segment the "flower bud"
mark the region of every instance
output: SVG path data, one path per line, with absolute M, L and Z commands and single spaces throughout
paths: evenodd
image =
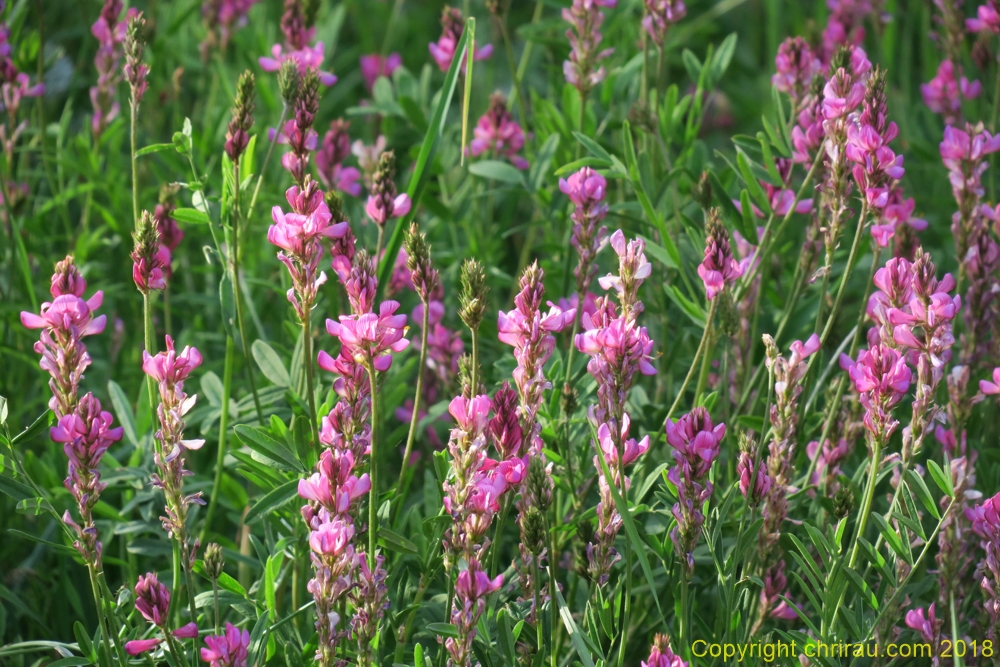
M 486 298 L 488 290 L 485 280 L 485 274 L 482 264 L 474 259 L 467 259 L 462 263 L 460 279 L 461 287 L 459 316 L 470 330 L 477 331 L 482 321 L 487 307 Z
M 545 548 L 546 534 L 545 520 L 543 514 L 535 507 L 529 507 L 526 512 L 523 519 L 524 526 L 523 533 L 523 539 L 525 548 L 533 555 L 537 557 Z
M 234 163 L 238 163 L 249 142 L 249 131 L 254 123 L 253 114 L 255 109 L 254 92 L 255 79 L 251 71 L 246 71 L 239 78 L 232 113 L 232 118 L 229 124 L 226 137 L 225 149 L 230 158 Z
M 852 490 L 846 486 L 842 486 L 835 495 L 833 501 L 833 512 L 837 519 L 843 519 L 849 515 L 853 510 L 855 506 L 855 498 Z
M 298 98 L 300 86 L 300 74 L 296 61 L 292 58 L 288 58 L 281 64 L 278 75 L 278 79 L 279 87 L 283 101 L 288 109 L 293 109 L 296 105 Z
M 159 241 L 159 233 L 152 215 L 149 211 L 143 210 L 133 233 L 134 249 L 131 255 L 134 263 L 133 268 L 133 279 L 140 292 L 147 294 L 151 291 L 164 289 L 166 284 L 163 274 L 163 267 L 170 264 L 170 253 Z
M 204 563 L 206 572 L 213 581 L 217 581 L 223 572 L 225 562 L 221 546 L 216 543 L 209 543 L 206 547 L 204 557 Z
M 143 63 L 144 41 L 141 33 L 145 22 L 141 12 L 129 17 L 124 46 L 126 61 L 124 68 L 125 77 L 129 84 L 132 96 L 132 104 L 137 107 L 147 89 L 147 82 L 148 66 Z

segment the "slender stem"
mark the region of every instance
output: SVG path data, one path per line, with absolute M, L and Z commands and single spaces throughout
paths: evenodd
M 421 406 L 423 383 L 426 361 L 426 354 L 429 332 L 429 303 L 424 302 L 423 306 L 421 344 L 412 412 L 406 445 L 404 451 L 399 479 L 397 485 L 397 489 L 402 489 L 405 479 L 410 468 L 409 463 L 415 438 L 419 418 L 418 414 Z
M 841 306 L 848 282 L 857 262 L 868 211 L 867 202 L 862 208 L 846 266 L 840 281 L 835 299 L 824 328 L 821 335 L 821 343 L 825 343 L 832 329 Z
M 374 256 L 377 260 L 380 256 L 383 244 L 384 238 L 384 225 L 378 225 L 377 241 Z
M 182 605 L 179 603 L 180 599 L 180 591 L 182 587 L 181 578 L 181 561 L 180 544 L 175 538 L 172 542 L 172 595 L 170 599 L 169 612 L 168 618 L 172 618 L 175 623 L 175 627 L 180 625 L 179 621 L 180 609 Z
M 535 571 L 534 590 L 534 609 L 537 649 L 539 655 L 544 655 L 543 623 L 542 620 L 540 594 L 540 571 L 538 554 L 534 554 L 533 558 Z
M 678 642 L 678 646 L 685 647 L 686 653 L 690 653 L 688 647 L 690 643 L 688 622 L 690 605 L 689 579 L 686 574 L 682 573 L 680 585 L 681 585 L 681 611 L 679 619 Z
M 138 105 L 133 101 L 130 105 L 130 131 L 131 153 L 132 187 L 133 220 L 134 228 L 138 226 L 139 217 L 137 165 L 136 146 L 136 133 Z
M 378 393 L 376 379 L 376 373 L 372 359 L 365 364 L 368 373 L 371 390 L 371 440 L 369 462 L 369 473 L 371 484 L 371 489 L 369 493 L 369 537 L 368 554 L 370 566 L 374 568 L 378 537 L 378 461 L 377 457 L 378 449 Z
M 253 220 L 253 214 L 262 183 L 265 171 L 272 157 L 278 136 L 285 121 L 288 110 L 287 106 L 283 106 L 282 112 L 279 118 L 275 139 L 271 141 L 263 163 L 261 164 L 256 185 L 247 211 L 246 220 Z M 237 189 L 239 184 L 237 182 Z
M 992 107 L 991 120 L 990 129 L 995 132 L 997 127 L 998 113 L 1000 110 L 1000 62 L 998 62 L 995 82 L 994 97 Z
M 227 336 L 226 341 L 223 386 L 223 394 L 220 418 L 218 445 L 214 479 L 211 495 L 201 535 L 201 541 L 204 542 L 211 526 L 213 517 L 218 503 L 224 466 L 229 418 L 229 397 L 231 393 L 235 344 L 232 336 Z
M 240 282 L 240 261 L 241 257 L 240 236 L 241 217 L 240 212 L 240 164 L 238 160 L 234 165 L 234 183 L 233 206 L 234 213 L 233 226 L 233 247 L 230 253 L 230 268 L 232 280 L 237 321 L 246 371 L 259 423 L 264 424 L 263 412 L 256 386 L 251 358 L 251 353 L 244 323 L 244 311 L 242 293 Z
M 90 563 L 88 570 L 95 602 L 99 625 L 101 632 L 103 645 L 109 661 L 113 658 L 110 646 L 110 639 L 103 596 L 97 578 L 96 565 Z
M 496 577 L 499 557 L 501 539 L 505 525 L 511 506 L 511 501 L 509 496 L 505 495 L 502 501 L 500 514 L 494 529 L 494 537 L 488 548 L 490 552 L 489 555 L 490 562 L 488 571 L 491 578 Z
M 188 662 L 185 652 L 178 647 L 176 640 L 170 632 L 166 632 L 166 637 L 167 643 L 171 652 L 179 661 L 181 667 L 188 667 Z
M 690 368 L 677 394 L 675 399 L 668 412 L 665 421 L 670 419 L 674 413 L 683 397 L 687 387 L 693 377 L 698 364 L 699 359 L 705 351 L 710 335 L 711 326 L 716 312 L 717 300 L 713 299 L 706 319 L 706 323 L 704 331 Z
M 706 385 L 713 355 L 707 351 L 702 355 L 701 368 L 695 390 L 694 403 L 696 406 Z M 708 323 L 706 327 L 706 333 L 708 341 L 706 350 L 712 349 L 715 338 L 712 323 Z
M 146 291 L 143 296 L 144 338 L 146 352 L 151 356 L 155 354 L 154 337 L 154 330 L 152 320 L 152 295 Z M 155 414 L 157 402 L 155 381 L 151 376 L 146 375 L 147 392 L 151 414 Z M 157 440 L 154 438 L 154 447 L 156 447 Z
M 184 572 L 186 585 L 188 593 L 189 610 L 192 622 L 197 622 L 197 612 L 195 599 L 196 595 L 193 574 L 188 559 L 184 558 L 182 563 L 182 567 Z
M 213 596 L 214 618 L 214 624 L 215 632 L 217 635 L 221 634 L 220 608 L 219 599 L 219 591 L 218 580 L 213 577 L 212 583 L 213 585 Z
M 307 381 L 307 397 L 310 414 L 310 430 L 313 447 L 319 447 L 317 419 L 317 409 L 315 403 L 315 387 L 312 346 L 311 323 L 311 303 L 307 303 L 305 309 L 306 315 L 302 322 L 303 332 L 303 363 Z M 374 451 L 374 424 L 373 426 L 373 453 Z M 374 384 L 373 386 L 373 411 L 374 409 Z
M 472 358 L 471 381 L 471 397 L 475 397 L 479 389 L 479 351 L 478 328 L 472 330 Z

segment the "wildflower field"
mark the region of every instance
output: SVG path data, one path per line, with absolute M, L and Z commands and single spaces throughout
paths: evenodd
M 713 667 L 727 665 L 1000 665 L 1000 199 L 1000 2 L 993 0 L 486 0 L 208 0 L 0 0 L 0 666 L 327 667 Z

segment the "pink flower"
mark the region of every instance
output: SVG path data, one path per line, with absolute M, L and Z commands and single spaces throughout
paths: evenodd
M 501 589 L 503 582 L 503 576 L 499 575 L 491 580 L 476 562 L 458 574 L 456 585 L 456 594 L 473 602 Z
M 412 203 L 407 193 L 403 193 L 390 200 L 390 205 L 386 206 L 385 201 L 376 195 L 370 195 L 367 201 L 365 210 L 370 219 L 380 226 L 385 224 L 388 220 L 394 217 L 402 217 L 406 215 L 410 212 Z
M 630 424 L 630 417 L 626 412 L 623 416 L 620 436 L 620 440 L 613 437 L 610 426 L 606 423 L 601 424 L 597 432 L 599 444 L 606 460 L 616 467 L 628 466 L 649 449 L 649 437 L 645 436 L 638 443 L 634 438 L 629 440 L 628 435 Z M 621 460 L 619 465 L 619 453 L 617 445 L 618 441 L 622 442 Z
M 167 351 L 152 356 L 144 350 L 142 367 L 144 372 L 158 382 L 166 382 L 171 384 L 182 383 L 196 367 L 202 363 L 202 356 L 196 348 L 186 345 L 179 354 L 175 351 L 173 339 L 168 335 L 166 339 Z
M 687 12 L 685 4 L 682 0 L 645 0 L 646 14 L 642 21 L 642 26 L 657 45 L 662 46 L 670 27 L 683 19 Z M 614 3 L 608 6 L 615 6 Z
M 360 173 L 356 168 L 343 166 L 343 161 L 351 154 L 350 137 L 348 133 L 349 123 L 339 119 L 332 122 L 315 156 L 317 171 L 321 182 L 328 188 L 333 188 L 356 197 L 361 194 Z
M 51 302 L 44 302 L 41 307 L 41 315 L 36 315 L 22 310 L 20 317 L 23 325 L 29 329 L 45 329 L 72 332 L 81 337 L 98 334 L 104 331 L 107 316 L 92 317 L 93 313 L 103 303 L 103 292 L 99 291 L 86 301 L 72 294 L 60 295 Z
M 248 651 L 251 636 L 247 630 L 241 630 L 226 621 L 224 635 L 210 635 L 205 638 L 206 648 L 201 648 L 201 657 L 203 661 L 210 663 L 211 667 L 247 667 Z
M 972 523 L 972 527 L 975 533 L 986 540 L 996 540 L 1000 532 L 1000 492 L 979 505 L 965 509 L 965 516 Z
M 305 45 L 301 48 L 292 50 L 286 52 L 281 44 L 272 45 L 271 57 L 260 57 L 258 61 L 262 69 L 267 72 L 277 72 L 285 60 L 293 60 L 296 64 L 301 75 L 305 75 L 308 70 L 315 70 L 321 83 L 326 86 L 333 86 L 338 80 L 334 74 L 319 70 L 325 58 L 323 41 L 313 46 Z
M 124 649 L 128 655 L 135 657 L 152 650 L 161 644 L 163 640 L 158 638 L 151 638 L 153 639 L 141 640 L 136 640 L 130 641 L 125 644 Z
M 739 478 L 739 488 L 742 495 L 754 505 L 759 504 L 769 492 L 772 482 L 764 465 L 760 462 L 753 459 L 749 453 L 741 452 L 736 469 Z
M 268 229 L 268 241 L 296 257 L 305 256 L 308 243 L 324 238 L 332 239 L 344 236 L 350 227 L 346 222 L 333 222 L 331 213 L 324 200 L 322 191 L 315 189 L 307 199 L 303 199 L 304 192 L 295 185 L 286 191 L 286 199 L 293 210 L 285 214 L 279 206 L 272 207 L 272 218 L 274 222 Z
M 189 639 L 198 637 L 199 631 L 196 622 L 190 622 L 182 626 L 171 633 L 173 636 L 184 639 Z
M 493 94 L 488 111 L 481 117 L 473 131 L 474 137 L 469 146 L 469 153 L 474 157 L 488 152 L 507 159 L 518 169 L 525 170 L 530 166 L 527 160 L 516 154 L 524 147 L 525 135 L 520 125 L 513 120 L 512 114 L 508 111 L 505 98 L 500 94 Z
M 721 441 L 726 434 L 726 426 L 722 424 L 714 425 L 706 408 L 697 407 L 676 422 L 668 419 L 666 425 L 666 442 L 677 451 L 675 456 L 681 456 L 698 469 L 707 469 L 719 454 Z
M 873 435 L 888 437 L 898 423 L 892 420 L 890 413 L 891 408 L 898 404 L 909 388 L 912 378 L 912 374 L 904 358 L 894 349 L 876 343 L 870 350 L 861 350 L 857 362 L 852 361 L 847 355 L 842 354 L 840 360 L 841 366 L 847 370 L 851 379 L 860 395 L 860 400 L 866 411 L 864 422 L 866 427 Z
M 381 76 L 390 77 L 402 64 L 402 60 L 399 53 L 394 52 L 385 57 L 380 54 L 374 54 L 364 55 L 360 57 L 360 69 L 368 91 L 371 92 L 377 79 Z
M 940 63 L 936 75 L 929 83 L 921 85 L 921 92 L 925 104 L 934 112 L 943 115 L 947 123 L 955 122 L 960 114 L 961 106 L 961 101 L 959 94 L 966 99 L 975 99 L 981 92 L 981 84 L 977 81 L 971 82 L 962 75 L 960 81 L 956 80 L 956 69 L 951 60 L 946 59 Z
M 980 390 L 987 395 L 1000 395 L 1000 367 L 996 367 L 992 373 L 992 382 L 985 380 L 980 380 Z
M 575 205 L 587 208 L 604 201 L 607 191 L 607 182 L 604 176 L 589 167 L 584 167 L 567 178 L 559 180 L 559 188 L 570 200 Z
M 987 0 L 986 4 L 981 5 L 977 9 L 977 14 L 976 18 L 966 19 L 966 27 L 971 32 L 985 32 L 1000 33 L 1000 8 L 995 0 Z
M 449 412 L 463 431 L 482 432 L 486 427 L 491 405 L 489 397 L 484 395 L 480 395 L 470 399 L 459 396 L 454 397 L 449 404 Z
M 713 216 L 709 221 L 704 252 L 704 258 L 697 271 L 705 286 L 707 299 L 711 300 L 728 285 L 736 281 L 743 273 L 741 265 L 734 257 L 725 227 Z
M 671 650 L 668 639 L 666 635 L 657 635 L 652 646 L 648 659 L 644 661 L 640 661 L 641 667 L 688 667 L 689 664 Z
M 446 7 L 441 18 L 442 28 L 442 34 L 437 43 L 431 42 L 428 46 L 430 53 L 441 71 L 447 71 L 452 63 L 457 45 L 461 38 L 464 31 L 464 22 L 462 14 L 458 9 Z M 493 44 L 485 44 L 474 52 L 474 61 L 484 60 L 493 54 Z M 461 65 L 464 72 L 464 60 Z
M 813 52 L 806 41 L 800 37 L 790 37 L 783 42 L 779 48 L 775 61 L 776 71 L 772 78 L 772 83 L 776 89 L 792 96 L 793 101 L 798 104 L 808 91 L 815 76 L 822 72 L 822 64 Z
M 916 631 L 927 642 L 935 643 L 937 621 L 935 614 L 935 605 L 933 602 L 928 609 L 926 614 L 923 608 L 913 609 L 908 611 L 905 616 L 905 622 L 908 627 Z
M 134 589 L 136 598 L 135 607 L 147 621 L 159 627 L 164 628 L 168 620 L 168 615 L 170 604 L 170 594 L 167 588 L 160 582 L 154 573 L 148 573 L 140 577 Z
M 354 526 L 349 519 L 334 518 L 327 522 L 320 524 L 318 528 L 310 533 L 309 540 L 310 547 L 315 553 L 326 556 L 339 556 L 344 553 L 354 536 Z
M 398 302 L 389 300 L 382 303 L 377 314 L 371 312 L 360 315 L 340 316 L 340 323 L 330 319 L 326 321 L 327 330 L 330 335 L 340 339 L 341 343 L 352 352 L 359 362 L 372 363 L 375 370 L 382 372 L 387 371 L 393 361 L 390 352 L 400 352 L 409 345 L 409 340 L 403 338 L 406 332 L 406 315 L 395 315 L 399 306 Z

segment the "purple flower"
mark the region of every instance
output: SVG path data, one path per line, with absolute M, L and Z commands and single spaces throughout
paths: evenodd
M 499 575 L 492 580 L 484 571 L 478 559 L 474 558 L 468 562 L 468 567 L 459 573 L 455 587 L 455 602 L 451 620 L 458 630 L 458 637 L 448 638 L 444 643 L 450 657 L 449 664 L 458 665 L 471 664 L 477 624 L 486 607 L 486 597 L 502 588 L 503 576 Z
M 976 18 L 966 19 L 965 23 L 967 28 L 970 32 L 985 32 L 1000 33 L 1000 5 L 998 5 L 997 0 L 987 0 L 986 4 L 980 5 L 977 9 L 977 14 Z
M 739 477 L 739 488 L 742 495 L 754 506 L 758 505 L 767 495 L 771 487 L 771 480 L 766 470 L 760 461 L 755 460 L 748 452 L 742 452 L 738 461 L 736 471 Z
M 317 73 L 320 83 L 326 86 L 333 86 L 338 78 L 331 73 L 319 70 L 325 58 L 323 41 L 313 45 L 309 44 L 315 37 L 315 27 L 306 27 L 300 0 L 286 0 L 285 9 L 281 21 L 281 27 L 285 37 L 285 44 L 276 44 L 272 46 L 271 57 L 260 57 L 258 61 L 263 71 L 276 72 L 286 60 L 293 60 L 303 76 L 311 69 Z
M 505 98 L 500 93 L 492 95 L 489 109 L 479 120 L 473 131 L 474 137 L 469 146 L 469 152 L 474 158 L 487 152 L 499 157 L 506 158 L 518 169 L 525 170 L 530 166 L 527 160 L 516 154 L 524 147 L 525 135 L 519 124 L 513 120 L 512 114 L 508 111 Z
M 942 114 L 946 123 L 950 124 L 956 122 L 960 118 L 961 104 L 961 98 L 974 99 L 981 93 L 982 87 L 979 81 L 970 82 L 964 75 L 957 81 L 955 64 L 950 59 L 945 59 L 940 63 L 935 77 L 928 84 L 921 84 L 921 93 L 925 104 L 935 113 Z
M 208 33 L 205 40 L 201 43 L 200 48 L 203 59 L 207 61 L 209 52 L 212 48 L 217 47 L 224 52 L 227 48 L 232 34 L 236 28 L 246 25 L 248 12 L 260 0 L 208 0 L 202 4 L 202 14 Z
M 603 65 L 597 67 L 597 63 L 614 53 L 614 48 L 598 50 L 602 39 L 600 27 L 605 19 L 601 7 L 613 8 L 617 6 L 617 0 L 573 0 L 571 7 L 562 9 L 562 18 L 571 25 L 566 34 L 571 46 L 570 58 L 563 63 L 564 76 L 567 82 L 576 87 L 584 98 L 590 90 L 602 82 L 607 74 Z
M 651 647 L 648 659 L 644 661 L 640 661 L 641 667 L 688 667 L 688 663 L 679 656 L 673 653 L 669 644 L 669 638 L 665 635 L 659 634 L 655 636 L 653 646 Z
M 248 654 L 250 635 L 247 630 L 241 630 L 230 623 L 226 622 L 224 635 L 210 635 L 204 638 L 207 648 L 201 648 L 200 654 L 203 661 L 210 663 L 211 667 L 247 667 Z
M 350 122 L 339 119 L 332 122 L 315 156 L 317 170 L 320 180 L 326 188 L 332 188 L 355 197 L 361 195 L 360 174 L 357 168 L 344 166 L 343 161 L 351 154 L 349 130 Z
M 372 92 L 376 80 L 380 77 L 391 77 L 394 72 L 402 65 L 402 59 L 399 53 L 394 52 L 385 57 L 380 54 L 374 54 L 364 55 L 360 57 L 360 69 L 369 93 Z
M 437 43 L 431 42 L 428 46 L 430 53 L 441 71 L 448 71 L 455 55 L 455 51 L 464 31 L 464 20 L 460 10 L 446 6 L 443 11 L 441 20 L 442 28 L 442 34 Z M 474 51 L 474 60 L 479 61 L 490 57 L 493 52 L 493 44 L 485 44 Z M 464 72 L 464 61 L 465 55 L 463 54 L 462 68 Z
M 790 95 L 794 103 L 794 108 L 798 108 L 812 84 L 813 78 L 822 73 L 822 64 L 804 39 L 800 37 L 790 37 L 783 42 L 779 48 L 775 61 L 776 72 L 772 77 L 772 85 L 778 90 Z
M 140 640 L 133 640 L 128 642 L 124 645 L 124 649 L 128 655 L 135 657 L 152 650 L 161 644 L 163 640 L 159 638 L 150 638 L 152 639 Z
M 912 609 L 907 612 L 905 616 L 905 622 L 908 627 L 914 630 L 926 641 L 936 645 L 936 640 L 940 627 L 936 618 L 935 611 L 935 604 L 932 603 L 926 612 L 923 608 Z
M 159 581 L 155 573 L 148 573 L 140 577 L 134 589 L 136 598 L 135 607 L 146 620 L 162 629 L 166 628 L 170 603 L 170 591 Z
M 683 0 L 645 0 L 646 14 L 642 21 L 642 26 L 657 45 L 662 47 L 670 27 L 680 21 L 686 16 L 687 10 Z M 608 6 L 616 6 L 612 4 Z
M 341 343 L 351 352 L 359 363 L 370 364 L 373 369 L 384 373 L 391 366 L 392 360 L 391 352 L 400 352 L 409 345 L 409 340 L 403 338 L 406 331 L 406 315 L 395 315 L 399 303 L 391 300 L 381 303 L 378 314 L 370 313 L 359 315 L 340 316 L 340 323 L 328 318 L 325 324 L 330 335 L 340 339 Z
M 912 374 L 904 358 L 894 349 L 878 344 L 867 350 L 861 350 L 857 362 L 842 354 L 840 359 L 841 367 L 848 370 L 849 375 L 861 397 L 860 400 L 866 411 L 864 422 L 871 434 L 876 437 L 888 437 L 899 423 L 891 419 L 891 408 L 898 404 L 909 388 L 912 378 Z
M 985 380 L 980 380 L 980 389 L 984 395 L 1000 395 L 1000 367 L 996 367 L 992 373 L 992 382 Z
M 334 518 L 328 522 L 323 523 L 309 534 L 309 544 L 312 551 L 323 556 L 337 557 L 344 553 L 354 536 L 354 525 L 349 519 Z

